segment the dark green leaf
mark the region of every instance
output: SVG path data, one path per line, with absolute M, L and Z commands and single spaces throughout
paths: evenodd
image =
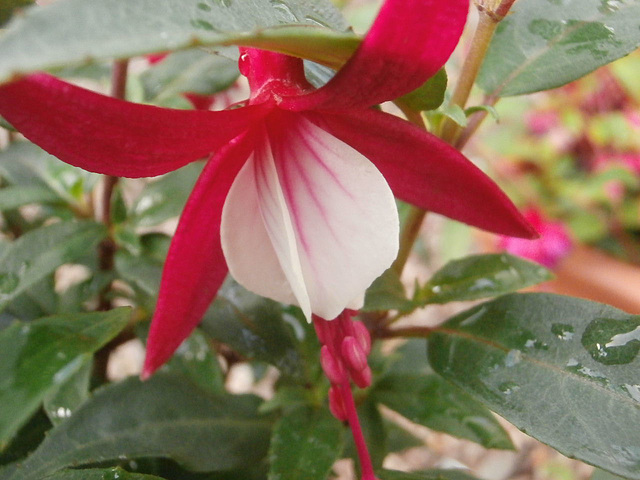
M 5 472 L 0 471 L 3 480 L 36 480 L 65 467 L 141 457 L 166 457 L 176 461 L 193 471 L 227 470 L 253 464 L 266 455 L 271 429 L 271 421 L 256 414 L 259 399 L 253 396 L 213 395 L 200 390 L 189 381 L 170 376 L 158 375 L 143 383 L 134 378 L 101 389 L 68 419 L 53 430 L 37 450 L 24 461 Z
M 637 426 L 640 410 L 640 317 L 629 315 L 612 307 L 584 300 L 549 294 L 512 294 L 478 306 L 458 315 L 437 329 L 428 339 L 429 362 L 437 372 L 479 399 L 486 405 L 527 433 L 563 453 L 629 478 L 640 479 L 640 431 Z
M 7 248 L 0 257 L 0 310 L 6 308 L 9 303 L 19 295 L 53 272 L 56 268 L 66 263 L 72 263 L 93 250 L 105 235 L 106 231 L 105 226 L 92 222 L 60 222 L 36 229 L 20 237 Z
M 473 255 L 459 260 L 451 261 L 433 275 L 429 282 L 416 291 L 414 301 L 418 304 L 422 305 L 435 303 L 440 304 L 453 301 L 472 300 L 490 297 L 511 292 L 537 284 L 552 278 L 551 273 L 540 265 L 506 254 Z
M 68 378 L 64 381 L 54 386 L 44 399 L 44 409 L 52 423 L 56 425 L 72 415 L 77 408 L 88 399 L 91 375 L 93 366 L 92 357 L 89 355 L 85 355 L 81 366 Z
M 34 3 L 34 0 L 4 0 L 0 5 L 0 26 L 7 22 L 19 9 L 30 6 Z
M 325 480 L 334 462 L 338 459 L 343 447 L 341 440 L 343 427 L 326 409 L 316 409 L 300 408 L 283 416 L 276 425 L 274 430 L 269 454 L 270 462 L 269 480 L 298 480 L 303 478 L 310 480 Z
M 23 458 L 36 448 L 44 439 L 47 431 L 51 429 L 52 425 L 47 416 L 42 409 L 39 409 L 33 417 L 26 423 L 22 427 L 17 433 L 7 448 L 0 453 L 0 466 L 9 464 Z
M 444 101 L 447 84 L 447 74 L 443 67 L 439 71 L 419 88 L 399 98 L 396 102 L 413 110 L 420 111 L 429 110 L 433 110 L 439 107 Z
M 42 480 L 164 480 L 159 477 L 129 472 L 120 468 L 119 467 L 104 469 L 67 469 L 61 470 L 53 474 L 42 477 Z
M 210 391 L 213 393 L 219 393 L 224 391 L 224 378 L 216 356 L 212 349 L 207 336 L 199 330 L 195 330 L 179 347 L 169 362 L 162 369 L 162 371 L 175 372 L 180 372 L 204 390 Z
M 346 23 L 328 0 L 309 0 L 304 2 L 259 0 L 248 2 L 221 0 L 183 0 L 178 3 L 168 0 L 139 0 L 132 2 L 117 0 L 67 0 L 42 8 L 32 8 L 26 16 L 12 21 L 0 40 L 0 82 L 10 79 L 13 75 L 116 58 L 125 58 L 150 53 L 190 48 L 197 45 L 214 46 L 237 44 L 281 51 L 331 65 L 341 65 L 352 53 L 360 42 L 354 34 L 346 32 Z
M 202 163 L 192 163 L 182 168 L 146 185 L 134 204 L 131 211 L 131 221 L 137 226 L 151 226 L 156 225 L 166 220 L 180 215 L 188 197 L 202 169 Z
M 0 449 L 5 448 L 9 440 L 26 420 L 35 412 L 46 395 L 69 378 L 83 366 L 85 354 L 95 352 L 125 327 L 129 317 L 129 310 L 125 308 L 105 313 L 92 313 L 50 317 L 28 323 L 17 322 L 0 332 L 0 350 L 2 357 L 0 364 Z
M 303 361 L 297 349 L 292 328 L 286 321 L 280 304 L 251 293 L 232 280 L 228 278 L 220 290 L 213 304 L 204 317 L 201 327 L 212 337 L 229 345 L 243 355 L 273 364 L 286 375 L 297 376 L 302 375 Z M 297 322 L 294 318 L 290 322 Z
M 389 470 L 382 470 L 376 473 L 379 480 L 477 480 L 477 478 L 470 475 L 461 470 L 445 470 L 439 469 L 437 470 L 429 470 L 421 472 L 404 472 Z
M 476 442 L 487 448 L 514 449 L 507 434 L 489 410 L 465 393 L 447 383 L 440 377 L 434 374 L 429 375 L 405 373 L 389 373 L 376 382 L 371 394 L 378 401 L 412 421 L 433 429 Z
M 501 22 L 493 39 L 479 75 L 478 83 L 486 92 L 501 96 L 518 95 L 557 87 L 574 80 L 636 49 L 640 44 L 640 31 L 637 20 L 640 16 L 640 0 L 518 0 L 507 17 Z
M 226 89 L 234 83 L 239 75 L 237 62 L 199 49 L 192 49 L 171 54 L 141 75 L 146 99 L 149 103 L 160 104 L 177 95 L 185 93 L 193 93 L 201 95 L 211 95 Z
M 362 311 L 376 311 L 397 310 L 403 312 L 414 310 L 415 306 L 414 303 L 408 299 L 403 285 L 397 273 L 391 269 L 389 269 L 379 276 L 366 291 L 365 302 Z

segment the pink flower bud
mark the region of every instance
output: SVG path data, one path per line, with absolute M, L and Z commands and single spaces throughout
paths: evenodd
M 363 323 L 359 321 L 354 321 L 352 324 L 354 335 L 356 339 L 364 351 L 365 355 L 369 355 L 371 348 L 371 339 L 369 331 Z
M 336 386 L 331 386 L 328 393 L 329 397 L 329 406 L 330 410 L 334 417 L 341 421 L 346 421 L 348 417 L 342 396 L 340 391 Z
M 360 371 L 367 367 L 367 357 L 359 342 L 352 336 L 347 336 L 342 340 L 341 348 L 342 358 L 347 367 L 352 373 Z
M 339 359 L 334 356 L 325 344 L 321 349 L 320 355 L 321 363 L 323 369 L 330 382 L 333 384 L 341 384 L 347 380 L 347 377 L 345 369 Z
M 371 370 L 368 366 L 363 369 L 359 371 L 355 372 L 351 372 L 351 377 L 354 383 L 360 388 L 366 388 L 371 385 L 372 378 L 372 374 Z

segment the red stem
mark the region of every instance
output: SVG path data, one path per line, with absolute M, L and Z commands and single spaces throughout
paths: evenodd
M 340 387 L 341 392 L 347 415 L 349 424 L 357 451 L 362 472 L 362 480 L 376 480 L 371 459 L 362 430 L 356 408 L 350 383 L 347 379 Z

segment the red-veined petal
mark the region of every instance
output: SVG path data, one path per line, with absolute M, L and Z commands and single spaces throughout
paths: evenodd
M 190 162 L 207 156 L 247 129 L 251 122 L 263 115 L 264 108 L 259 106 L 218 112 L 175 110 L 126 102 L 95 93 L 59 80 L 46 74 L 35 74 L 0 87 L 0 114 L 30 140 L 65 162 L 98 173 L 129 177 L 155 176 L 174 170 Z
M 220 219 L 225 198 L 238 172 L 251 153 L 254 141 L 248 135 L 234 140 L 209 161 L 196 184 L 184 210 L 170 248 L 164 268 L 157 304 L 148 339 L 143 377 L 148 377 L 169 358 L 196 326 L 220 287 L 228 271 L 220 244 Z
M 339 72 L 323 88 L 302 96 L 285 99 L 281 106 L 294 110 L 304 110 L 322 108 L 335 109 L 366 107 L 399 97 L 419 87 L 443 66 L 455 48 L 463 31 L 469 7 L 469 0 L 387 0 L 383 5 L 374 23 L 359 48 Z
M 318 113 L 313 116 L 318 124 L 359 151 L 372 161 L 382 173 L 398 198 L 423 208 L 489 231 L 506 235 L 529 238 L 537 238 L 537 233 L 495 183 L 458 151 L 435 136 L 421 130 L 407 122 L 391 115 L 371 110 L 339 114 Z
M 302 114 L 281 113 L 267 117 L 265 139 L 237 178 L 227 199 L 223 214 L 222 241 L 226 259 L 232 274 L 237 281 L 257 293 L 283 302 L 299 304 L 309 319 L 311 312 L 329 320 L 339 315 L 345 307 L 360 307 L 363 291 L 394 261 L 398 246 L 398 217 L 392 193 L 381 174 L 370 161 L 349 146 L 307 120 Z

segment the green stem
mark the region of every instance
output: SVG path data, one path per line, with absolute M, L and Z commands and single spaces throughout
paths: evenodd
M 515 0 L 477 0 L 476 4 L 480 15 L 478 24 L 468 53 L 463 64 L 460 75 L 450 102 L 464 109 L 494 33 L 500 21 L 505 17 Z M 417 207 L 411 207 L 406 221 L 401 232 L 399 254 L 392 267 L 397 274 L 401 275 L 417 237 L 427 212 Z M 454 121 L 444 118 L 439 137 L 459 148 L 458 139 L 461 134 L 461 129 Z M 409 121 L 424 129 L 425 127 L 420 117 L 411 112 L 404 112 Z M 472 130 L 468 130 L 464 142 L 473 134 L 486 115 L 479 116 Z

